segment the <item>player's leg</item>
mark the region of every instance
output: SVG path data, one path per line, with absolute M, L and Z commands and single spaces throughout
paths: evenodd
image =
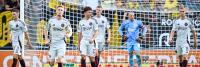
M 86 41 L 82 40 L 81 40 L 80 44 L 80 48 L 81 58 L 81 67 L 86 67 L 86 60 L 87 51 L 86 47 L 87 49 L 86 45 Z
M 13 60 L 12 67 L 16 67 L 18 61 L 17 60 L 18 56 L 15 54 L 13 54 Z
M 140 52 L 140 45 L 141 44 L 137 43 L 134 45 L 134 49 L 133 53 L 136 57 L 136 61 L 138 65 L 138 67 L 141 67 L 141 63 Z
M 58 57 L 57 61 L 58 63 L 58 67 L 63 67 L 63 62 L 64 64 L 63 59 L 65 55 L 66 49 L 67 48 L 60 48 L 62 49 L 58 49 L 57 53 L 58 51 Z
M 18 59 L 20 63 L 20 64 L 22 67 L 26 67 L 26 65 L 24 59 L 22 57 L 22 51 L 23 53 L 21 41 L 19 41 L 19 50 Z
M 49 65 L 52 67 L 54 66 L 56 54 L 56 50 L 54 50 L 54 49 L 50 47 L 49 52 Z
M 13 60 L 12 67 L 16 67 L 18 61 L 18 57 L 17 53 L 18 51 L 18 47 L 16 45 L 12 45 L 13 47 Z
M 179 60 L 179 63 L 180 67 L 182 67 L 182 51 L 181 46 L 177 45 L 176 45 L 176 52 L 178 56 Z
M 22 55 L 18 55 L 18 58 L 20 63 L 22 67 L 26 67 L 26 65 L 24 59 L 23 60 Z
M 88 48 L 87 50 L 89 54 L 89 58 L 91 63 L 91 67 L 95 67 L 96 63 L 95 65 L 95 49 L 94 44 L 90 44 L 89 43 Z
M 190 48 L 188 44 L 183 47 L 182 48 L 182 67 L 187 67 L 187 63 L 188 63 L 187 57 L 189 53 Z
M 129 56 L 129 61 L 130 67 L 134 67 L 134 63 L 133 58 L 134 54 L 133 56 L 133 45 L 129 42 L 127 42 L 127 48 Z
M 98 44 L 98 55 L 95 56 L 95 61 L 96 67 L 98 67 L 100 59 L 101 54 L 104 49 L 104 44 L 103 43 L 105 42 L 98 42 L 95 44 Z

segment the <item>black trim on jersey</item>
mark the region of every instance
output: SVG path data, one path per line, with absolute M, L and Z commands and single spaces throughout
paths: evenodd
M 97 20 L 94 18 L 90 18 L 94 20 L 96 24 L 98 24 Z
M 65 41 L 65 36 L 63 39 L 65 43 L 66 45 L 67 43 L 66 39 Z
M 189 39 L 188 41 L 188 35 L 187 38 L 187 42 L 190 47 Z
M 18 35 L 18 40 L 20 48 L 21 48 L 20 51 L 22 54 L 22 45 L 19 37 Z

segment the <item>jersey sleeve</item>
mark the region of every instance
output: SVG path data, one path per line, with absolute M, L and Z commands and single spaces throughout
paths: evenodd
M 177 31 L 178 29 L 177 21 L 175 21 L 174 25 L 173 23 L 172 31 Z
M 67 32 L 72 32 L 72 30 L 71 25 L 69 21 L 66 21 L 66 25 L 67 25 L 65 29 Z M 69 37 L 73 34 L 68 34 L 70 35 L 66 35 Z
M 81 21 L 79 21 L 78 26 L 77 32 L 82 32 Z
M 93 22 L 94 26 L 94 30 L 98 30 L 98 24 L 96 19 L 94 19 L 94 24 Z
M 46 22 L 45 26 L 45 30 L 48 31 L 50 30 L 50 25 L 51 19 L 47 22 Z
M 139 19 L 138 23 L 139 21 L 139 28 L 142 28 L 143 26 L 142 20 L 141 22 Z
M 190 23 L 189 28 L 193 31 L 195 31 L 195 27 L 194 24 L 192 24 L 191 20 Z
M 123 32 L 124 27 L 125 29 L 126 21 L 123 21 L 120 26 L 119 28 L 119 32 L 121 36 L 124 35 Z
M 110 27 L 110 23 L 106 17 L 105 21 L 106 19 L 106 28 L 109 29 Z
M 9 23 L 9 31 L 11 32 L 12 27 L 11 29 L 12 24 L 11 26 L 11 20 Z
M 23 32 L 27 32 L 28 31 L 27 26 L 25 23 L 26 22 L 20 21 L 22 24 L 22 30 Z

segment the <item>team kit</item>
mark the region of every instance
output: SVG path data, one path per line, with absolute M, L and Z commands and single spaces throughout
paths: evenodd
M 110 41 L 111 32 L 110 28 L 110 24 L 106 17 L 102 15 L 101 16 L 102 11 L 102 7 L 97 5 L 96 10 L 96 15 L 93 16 L 92 8 L 87 6 L 83 8 L 83 13 L 84 17 L 79 21 L 77 30 L 78 32 L 78 51 L 80 52 L 81 56 L 81 67 L 86 67 L 86 57 L 90 57 L 89 58 L 91 65 L 91 67 L 98 67 L 101 54 L 104 51 L 105 47 L 105 43 L 109 43 Z M 50 67 L 54 67 L 55 63 L 60 67 L 64 67 L 64 63 L 63 59 L 65 55 L 66 49 L 66 38 L 68 38 L 72 36 L 72 29 L 69 20 L 64 18 L 63 15 L 65 10 L 63 6 L 57 6 L 56 11 L 56 15 L 50 18 L 46 24 L 43 33 L 44 33 L 45 43 L 49 45 L 48 56 L 49 62 L 48 62 Z M 123 41 L 126 42 L 130 67 L 134 67 L 134 60 L 133 62 L 134 57 L 136 58 L 136 62 L 138 67 L 142 67 L 141 59 L 140 54 L 140 45 L 141 43 L 144 39 L 147 31 L 147 27 L 143 24 L 141 20 L 139 20 L 135 19 L 135 15 L 134 12 L 125 12 L 124 17 L 128 16 L 128 19 L 123 19 L 123 21 L 120 26 L 118 30 Z M 186 67 L 187 65 L 187 56 L 189 52 L 190 48 L 187 38 L 188 34 L 187 32 L 193 31 L 194 41 L 194 47 L 197 47 L 197 44 L 195 28 L 191 21 L 186 16 L 186 11 L 184 7 L 181 8 L 179 8 L 179 10 L 180 18 L 175 21 L 171 30 L 169 44 L 172 44 L 175 32 L 177 33 L 176 44 L 176 52 L 179 57 L 179 63 L 180 67 Z M 11 34 L 10 34 L 12 46 L 13 48 L 13 60 L 12 67 L 16 67 L 16 66 L 19 60 L 21 67 L 26 67 L 25 61 L 24 60 L 22 56 L 23 52 L 22 47 L 23 38 L 23 34 L 25 34 L 25 37 L 27 41 L 29 48 L 33 48 L 29 37 L 28 29 L 26 23 L 19 19 L 19 10 L 15 9 L 12 10 L 13 20 L 10 21 L 9 26 Z M 108 35 L 106 39 L 106 33 L 106 31 Z

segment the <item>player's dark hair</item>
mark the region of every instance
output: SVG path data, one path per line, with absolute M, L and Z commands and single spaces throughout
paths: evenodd
M 102 8 L 102 6 L 97 6 L 97 8 Z
M 92 10 L 92 8 L 88 6 L 87 6 L 83 9 L 83 13 L 86 13 L 84 12 L 88 11 Z
M 55 8 L 57 8 L 62 7 L 60 8 L 65 8 L 61 5 L 60 5 Z
M 17 9 L 13 9 L 12 12 L 16 12 L 19 13 L 19 10 Z

